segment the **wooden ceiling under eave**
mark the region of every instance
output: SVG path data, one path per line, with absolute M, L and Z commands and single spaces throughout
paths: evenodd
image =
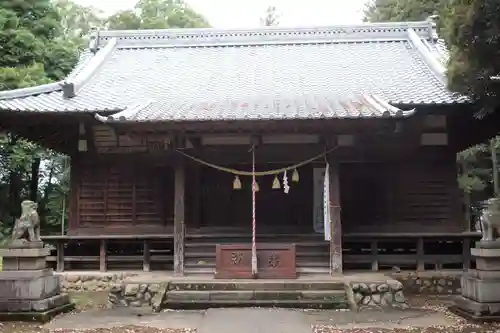
M 0 130 L 17 135 L 29 141 L 36 143 L 45 148 L 72 156 L 76 152 L 78 139 L 78 124 L 83 119 L 89 119 L 90 115 L 86 114 L 82 115 L 77 115 L 69 113 L 23 112 L 0 112 Z

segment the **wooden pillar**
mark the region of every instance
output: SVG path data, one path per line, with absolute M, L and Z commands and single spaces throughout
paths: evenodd
M 339 167 L 338 163 L 330 163 L 329 167 L 330 185 L 330 275 L 343 272 L 342 253 L 342 233 L 341 216 L 340 197 L 339 174 Z
M 174 274 L 183 276 L 184 272 L 184 239 L 185 217 L 185 166 L 182 164 L 178 164 L 175 169 L 174 192 Z
M 150 247 L 149 240 L 144 240 L 143 245 L 143 271 L 145 272 L 149 272 L 151 268 L 150 267 Z
M 379 270 L 378 253 L 378 241 L 376 240 L 372 240 L 371 242 L 371 246 L 372 264 L 372 271 L 377 271 Z
M 56 270 L 58 272 L 63 272 L 65 267 L 64 256 L 64 248 L 65 242 L 62 240 L 57 240 L 56 247 L 56 253 L 57 257 Z
M 471 239 L 464 236 L 462 240 L 462 245 L 463 265 L 463 269 L 466 270 L 470 269 L 471 259 Z
M 192 176 L 193 184 L 191 188 L 193 192 L 192 195 L 193 200 L 190 209 L 192 212 L 192 228 L 199 228 L 201 224 L 201 199 L 202 201 L 201 193 L 202 189 L 201 178 L 201 168 L 199 165 L 195 165 L 192 170 L 193 172 Z
M 101 272 L 105 272 L 107 269 L 106 260 L 107 262 L 107 244 L 106 240 L 102 239 L 100 242 L 100 250 L 99 263 L 99 267 Z
M 422 237 L 418 237 L 417 240 L 417 246 L 416 250 L 417 260 L 417 271 L 424 271 L 425 269 L 425 257 L 424 240 Z

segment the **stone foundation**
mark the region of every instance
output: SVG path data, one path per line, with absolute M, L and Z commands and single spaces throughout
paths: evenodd
M 108 301 L 114 306 L 123 307 L 134 307 L 153 306 L 153 298 L 158 294 L 161 289 L 164 289 L 161 284 L 154 283 L 150 284 L 134 284 L 136 283 L 121 284 L 117 283 L 110 288 Z
M 135 276 L 141 273 L 133 272 L 124 272 L 126 273 L 118 272 L 64 272 L 60 273 L 55 273 L 55 275 L 59 276 L 61 285 L 61 290 L 67 292 L 96 292 L 109 291 L 115 286 L 124 282 L 127 278 Z
M 409 272 L 393 273 L 389 275 L 403 284 L 403 289 L 406 294 L 417 294 L 440 295 L 453 295 L 461 293 L 461 284 L 460 279 L 464 271 L 427 271 L 425 272 Z
M 403 290 L 404 294 L 461 294 L 460 278 L 463 271 L 427 271 L 425 272 L 404 272 L 387 274 L 392 278 L 401 282 L 403 286 Z M 61 285 L 61 290 L 65 292 L 96 292 L 109 291 L 118 284 L 123 284 L 128 277 L 139 276 L 144 272 L 83 272 L 63 272 L 54 274 L 60 277 Z
M 388 307 L 407 308 L 407 305 L 403 290 L 403 284 L 396 280 L 388 280 L 386 281 L 367 283 L 369 282 L 351 282 L 347 284 L 348 292 L 351 304 L 353 308 L 360 310 L 367 308 L 384 308 Z

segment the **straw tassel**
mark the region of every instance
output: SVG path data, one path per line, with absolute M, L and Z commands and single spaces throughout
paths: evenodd
M 281 187 L 279 180 L 277 176 L 275 176 L 273 181 L 272 188 L 273 189 L 280 189 Z
M 234 190 L 238 190 L 242 188 L 242 185 L 240 179 L 238 175 L 236 175 L 234 180 L 233 183 L 233 188 Z
M 299 180 L 299 174 L 297 170 L 298 169 L 294 169 L 292 176 L 292 180 L 293 182 L 297 182 L 298 184 Z

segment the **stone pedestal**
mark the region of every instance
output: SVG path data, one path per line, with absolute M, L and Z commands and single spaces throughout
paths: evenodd
M 482 248 L 480 242 L 476 248 L 471 249 L 471 254 L 476 257 L 476 269 L 465 272 L 461 279 L 461 285 L 462 295 L 456 298 L 454 304 L 450 309 L 454 312 L 469 319 L 478 320 L 500 320 L 500 248 Z
M 61 312 L 71 310 L 73 307 L 68 295 L 60 292 L 60 288 L 59 277 L 54 275 L 51 269 L 47 269 L 45 265 L 47 255 L 49 255 L 49 250 L 40 243 L 35 249 L 33 245 L 28 248 L 0 248 L 0 255 L 3 259 L 3 271 L 0 272 L 0 321 L 13 320 L 26 320 L 47 321 L 55 315 Z

